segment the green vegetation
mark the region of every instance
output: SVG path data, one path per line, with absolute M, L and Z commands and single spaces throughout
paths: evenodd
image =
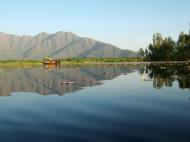
M 153 43 L 149 44 L 148 48 L 144 50 L 141 47 L 138 52 L 144 59 L 146 61 L 184 61 L 190 60 L 190 35 L 186 34 L 182 32 L 179 36 L 178 41 L 175 41 L 170 37 L 163 38 L 161 34 L 160 33 L 154 34 L 153 39 Z
M 91 63 L 95 62 L 93 63 L 104 62 L 139 62 L 143 61 L 143 58 L 138 57 L 137 59 L 137 57 L 129 58 L 116 58 L 108 57 L 106 58 L 75 58 L 61 59 L 61 62 L 64 63 L 68 62 L 71 63 Z
M 42 64 L 40 60 L 0 60 L 0 67 L 25 67 L 23 68 L 27 67 L 25 68 L 36 66 L 38 66 Z
M 139 57 L 140 58 L 113 58 L 109 57 L 111 58 L 73 58 L 61 59 L 61 64 L 69 65 L 69 64 L 73 65 L 86 64 L 97 64 L 110 63 L 127 62 L 139 62 L 143 61 L 143 59 Z M 0 67 L 18 67 L 16 66 L 21 67 L 30 67 L 35 66 L 42 65 L 43 60 L 0 60 Z

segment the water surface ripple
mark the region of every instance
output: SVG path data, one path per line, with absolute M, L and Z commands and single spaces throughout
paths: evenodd
M 175 142 L 190 142 L 190 99 L 190 85 L 189 68 L 182 66 L 183 72 L 181 68 L 152 66 L 136 66 L 119 66 L 91 67 L 82 68 L 80 67 L 71 67 L 52 70 L 48 70 L 43 68 L 17 69 L 4 69 L 0 74 L 0 141 L 4 142 L 21 141 L 34 142 L 38 141 L 43 142 L 60 142 L 64 141 L 69 142 L 104 142 L 149 141 L 166 142 L 170 141 Z M 64 85 L 60 83 L 64 80 L 75 81 L 77 84 Z

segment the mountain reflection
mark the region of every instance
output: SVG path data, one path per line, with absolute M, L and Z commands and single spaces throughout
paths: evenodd
M 164 64 L 162 65 L 153 64 L 146 66 L 145 69 L 140 71 L 142 75 L 142 73 L 147 73 L 150 79 L 153 79 L 153 87 L 159 89 L 163 87 L 163 86 L 172 87 L 174 82 L 177 81 L 178 83 L 179 88 L 184 89 L 190 89 L 190 64 L 174 64 L 176 65 L 170 64 Z
M 90 86 L 101 85 L 101 81 L 105 80 L 109 80 L 114 78 L 124 73 L 129 73 L 134 71 L 135 67 L 129 66 L 125 67 L 119 66 L 111 66 L 107 67 L 64 67 L 60 69 L 45 69 L 42 67 L 35 68 L 11 69 L 3 69 L 0 73 L 0 96 L 10 96 L 12 92 L 34 92 L 42 95 L 46 95 L 53 94 L 62 95 L 69 92 L 73 92 L 81 89 L 84 87 Z M 76 82 L 76 84 L 62 84 L 60 83 L 65 80 L 67 80 Z

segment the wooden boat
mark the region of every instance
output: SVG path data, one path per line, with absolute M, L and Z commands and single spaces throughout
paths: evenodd
M 44 65 L 59 65 L 61 61 L 59 59 L 45 58 L 43 62 Z

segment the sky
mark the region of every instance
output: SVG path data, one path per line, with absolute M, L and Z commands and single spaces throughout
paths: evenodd
M 0 0 L 0 32 L 22 35 L 35 35 L 41 32 L 54 33 L 59 31 L 72 32 L 83 37 L 88 37 L 111 44 L 123 49 L 128 49 L 136 51 L 140 48 L 146 48 L 148 44 L 152 41 L 152 37 L 154 33 L 160 33 L 166 36 L 170 36 L 176 40 L 178 35 L 181 31 L 188 32 L 190 20 L 190 0 Z

